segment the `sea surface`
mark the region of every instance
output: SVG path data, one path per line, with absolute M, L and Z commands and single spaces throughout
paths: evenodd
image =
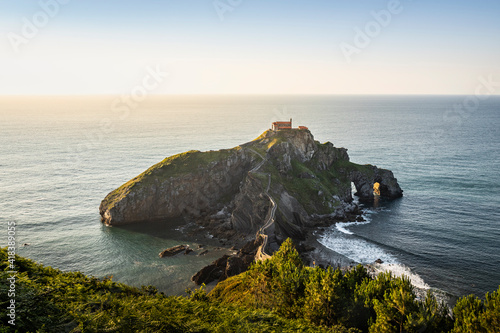
M 382 268 L 411 275 L 415 284 L 457 296 L 473 293 L 479 296 L 497 289 L 500 283 L 500 97 L 489 97 L 461 112 L 452 111 L 454 106 L 469 102 L 466 96 L 199 96 L 172 97 L 151 96 L 133 106 L 117 108 L 116 96 L 80 97 L 0 97 L 0 245 L 7 245 L 7 222 L 16 222 L 17 253 L 65 271 L 76 270 L 99 277 L 112 275 L 114 280 L 138 286 L 152 284 L 168 294 L 183 294 L 186 287 L 193 287 L 188 278 L 200 268 L 225 252 L 208 233 L 195 238 L 186 236 L 182 231 L 183 221 L 171 221 L 175 228 L 160 224 L 150 226 L 106 227 L 101 224 L 98 209 L 101 200 L 112 190 L 168 156 L 188 150 L 214 150 L 233 147 L 256 138 L 275 121 L 293 118 L 294 124 L 308 126 L 317 140 L 347 148 L 352 162 L 365 164 L 370 163 L 393 171 L 404 191 L 404 198 L 365 207 L 367 222 L 336 224 L 320 235 L 321 243 L 336 252 L 348 262 L 371 263 L 379 258 L 383 260 Z M 206 256 L 184 255 L 162 259 L 157 256 L 162 249 L 187 242 L 194 248 L 200 243 L 210 250 Z

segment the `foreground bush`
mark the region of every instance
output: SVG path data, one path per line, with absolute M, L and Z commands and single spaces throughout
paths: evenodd
M 333 327 L 349 327 L 365 332 L 500 332 L 500 291 L 486 295 L 485 303 L 472 296 L 461 298 L 453 311 L 455 320 L 449 312 L 448 306 L 443 303 L 439 303 L 430 292 L 423 301 L 418 301 L 409 278 L 395 278 L 389 273 L 380 274 L 375 278 L 371 278 L 364 267 L 360 265 L 344 273 L 339 269 L 327 269 L 307 267 L 303 265 L 291 241 L 287 240 L 269 261 L 255 263 L 247 272 L 221 282 L 209 295 L 210 299 L 225 304 L 238 304 L 247 308 L 271 310 L 286 318 L 303 319 L 314 325 Z
M 304 266 L 291 241 L 287 240 L 270 260 L 255 263 L 248 271 L 219 283 L 208 296 L 203 288 L 190 292 L 187 297 L 164 296 L 151 286 L 140 289 L 113 282 L 110 278 L 98 279 L 76 272 L 67 273 L 37 264 L 27 258 L 15 257 L 18 272 L 16 284 L 16 329 L 7 323 L 8 289 L 8 284 L 0 283 L 0 332 L 253 332 L 459 332 L 500 332 L 500 289 L 486 296 L 484 301 L 472 296 L 463 297 L 457 303 L 452 314 L 429 293 L 424 301 L 417 300 L 413 287 L 408 278 L 395 278 L 388 272 L 371 279 L 364 267 L 360 265 L 346 272 L 336 269 Z M 5 282 L 8 276 L 8 263 L 5 249 L 0 249 L 0 278 Z
M 311 325 L 303 320 L 288 320 L 270 311 L 258 309 L 248 309 L 228 304 L 224 306 L 210 302 L 203 290 L 197 290 L 188 297 L 164 296 L 151 286 L 140 289 L 114 282 L 109 278 L 100 280 L 77 272 L 64 273 L 50 267 L 44 267 L 28 259 L 16 256 L 16 267 L 18 271 L 16 285 L 16 326 L 8 325 L 7 308 L 9 302 L 7 278 L 7 257 L 5 249 L 0 249 L 0 315 L 1 319 L 0 332 L 169 332 L 331 332 L 337 332 L 332 330 Z

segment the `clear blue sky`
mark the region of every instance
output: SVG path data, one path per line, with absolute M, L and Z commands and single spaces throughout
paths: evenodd
M 492 75 L 500 80 L 500 0 L 472 1 L 433 1 L 427 0 L 399 1 L 398 11 L 382 24 L 376 22 L 371 12 L 389 11 L 391 1 L 341 0 L 318 1 L 276 0 L 242 0 L 220 16 L 211 0 L 160 0 L 138 1 L 114 0 L 63 0 L 52 17 L 46 14 L 40 3 L 53 4 L 47 8 L 53 9 L 58 0 L 24 1 L 0 0 L 0 94 L 105 94 L 126 93 L 141 83 L 148 73 L 147 68 L 160 68 L 170 75 L 150 92 L 173 94 L 275 93 L 388 94 L 472 94 L 478 83 L 478 77 Z M 374 29 L 367 45 L 356 43 L 356 28 L 365 31 L 370 27 Z M 38 25 L 36 34 L 25 26 L 27 22 Z M 224 5 L 231 1 L 221 0 Z

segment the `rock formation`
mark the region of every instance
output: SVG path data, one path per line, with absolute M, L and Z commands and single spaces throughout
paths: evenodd
M 236 255 L 228 256 L 230 255 L 225 255 L 201 269 L 199 272 L 192 276 L 191 280 L 198 285 L 207 284 L 213 281 L 222 281 L 230 277 L 241 273 L 247 270 L 248 268 L 254 260 L 258 247 L 262 244 L 262 239 L 258 237 L 258 239 L 247 242 L 238 252 Z
M 145 222 L 168 218 L 178 217 L 185 214 L 196 216 L 222 208 L 224 203 L 238 192 L 239 184 L 246 176 L 248 171 L 258 158 L 247 151 L 239 148 L 229 150 L 211 151 L 207 152 L 191 151 L 170 157 L 157 164 L 112 192 L 103 200 L 100 206 L 100 212 L 103 222 L 110 225 L 115 225 L 138 222 Z
M 262 225 L 269 213 L 271 205 L 268 195 L 272 197 L 277 205 L 275 223 L 265 231 L 269 236 L 269 247 L 287 237 L 302 238 L 304 228 L 313 227 L 318 219 L 310 217 L 325 216 L 345 217 L 358 208 L 352 204 L 351 181 L 355 184 L 359 197 L 364 200 L 373 200 L 373 184 L 378 181 L 381 197 L 392 199 L 401 197 L 403 192 L 392 172 L 369 165 L 360 165 L 350 162 L 347 149 L 334 147 L 332 143 L 319 143 L 308 130 L 293 129 L 277 131 L 268 130 L 255 140 L 232 149 L 206 152 L 192 151 L 169 157 L 110 193 L 101 203 L 100 212 L 103 222 L 109 225 L 117 225 L 129 223 L 147 223 L 151 221 L 186 216 L 196 219 L 211 218 L 226 229 L 231 229 L 241 233 L 254 234 Z M 236 267 L 237 260 L 229 266 Z
M 159 253 L 159 257 L 161 258 L 166 257 L 170 257 L 182 252 L 189 253 L 186 251 L 190 251 L 189 246 L 185 245 L 179 245 L 166 249 Z

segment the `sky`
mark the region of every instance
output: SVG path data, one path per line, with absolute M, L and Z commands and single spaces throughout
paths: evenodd
M 500 82 L 500 0 L 463 1 L 399 0 L 310 0 L 105 0 L 0 0 L 0 95 L 153 94 L 473 94 L 481 77 Z

